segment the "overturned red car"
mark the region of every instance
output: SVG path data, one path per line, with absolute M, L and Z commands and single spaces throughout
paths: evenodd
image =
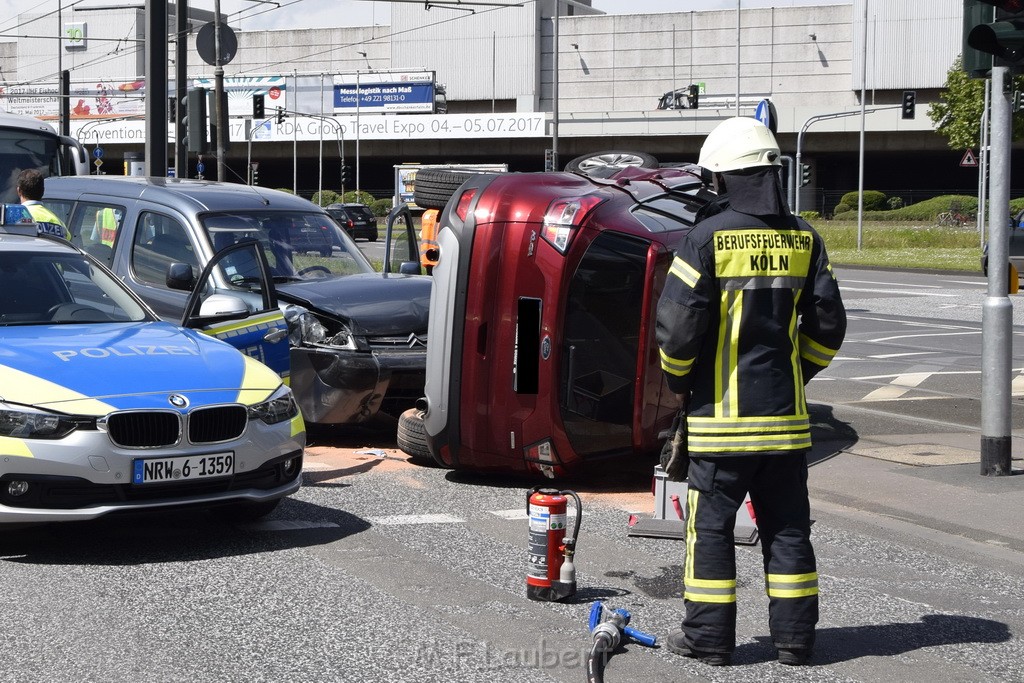
M 446 181 L 456 188 L 441 215 L 437 239 L 439 253 L 431 295 L 425 393 L 411 427 L 407 414 L 400 425 L 400 446 L 405 438 L 444 467 L 557 477 L 587 469 L 591 463 L 614 457 L 652 457 L 652 466 L 678 405 L 663 380 L 655 334 L 655 311 L 677 241 L 701 218 L 719 211 L 723 202 L 701 178 L 698 166 L 670 168 L 627 168 L 603 179 L 576 173 L 460 174 Z

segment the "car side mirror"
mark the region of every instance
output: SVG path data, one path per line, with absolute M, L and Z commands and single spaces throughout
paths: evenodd
M 183 291 L 191 291 L 195 284 L 195 276 L 191 264 L 177 263 L 171 263 L 168 267 L 165 283 L 168 288 Z
M 413 262 L 402 262 L 399 267 L 399 273 L 409 275 L 421 275 L 421 270 L 419 262 Z
M 244 301 L 240 298 L 235 296 L 220 294 L 213 294 L 205 299 L 200 306 L 199 317 L 219 317 L 223 316 L 236 317 L 244 317 L 249 314 L 249 310 Z

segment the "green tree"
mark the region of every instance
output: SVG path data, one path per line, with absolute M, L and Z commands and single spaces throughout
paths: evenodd
M 947 138 L 949 147 L 959 150 L 980 147 L 981 131 L 980 124 L 984 111 L 984 79 L 971 79 L 962 68 L 962 60 L 959 55 L 947 73 L 946 87 L 940 94 L 940 101 L 931 104 L 928 109 L 928 116 L 936 126 L 936 130 Z M 1013 139 L 1024 137 L 1024 119 L 1015 115 L 1013 119 Z M 1012 77 L 1012 87 L 1019 90 L 1024 89 L 1024 77 Z

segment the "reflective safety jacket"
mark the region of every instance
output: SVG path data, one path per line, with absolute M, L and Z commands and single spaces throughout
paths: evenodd
M 690 455 L 701 457 L 807 451 L 812 446 L 804 384 L 829 364 L 841 345 L 846 329 L 846 314 L 822 239 L 805 220 L 794 216 L 755 216 L 728 209 L 697 224 L 681 242 L 674 259 L 657 309 L 657 333 L 662 365 L 670 389 L 677 394 L 689 394 L 687 424 Z
M 70 241 L 71 237 L 70 232 L 63 223 L 60 218 L 44 205 L 35 200 L 27 200 L 22 203 L 28 210 L 33 219 L 37 223 L 38 232 L 58 236 Z

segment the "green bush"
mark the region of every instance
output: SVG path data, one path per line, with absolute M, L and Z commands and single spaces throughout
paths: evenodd
M 291 188 L 288 188 L 281 187 L 277 188 L 273 188 L 279 191 L 285 192 L 289 194 L 295 194 Z
M 813 221 L 820 220 L 821 217 L 819 212 L 815 211 L 800 211 L 800 217 L 808 221 Z
M 375 216 L 387 216 L 392 207 L 392 201 L 389 199 L 379 199 L 373 201 L 370 205 L 370 207 Z
M 911 221 L 925 223 L 934 223 L 939 214 L 950 210 L 955 205 L 961 213 L 970 216 L 975 216 L 977 209 L 977 197 L 962 195 L 944 195 L 908 205 L 898 209 L 890 210 L 870 211 L 864 210 L 864 220 L 893 221 Z M 841 215 L 837 210 L 834 218 L 838 220 L 857 220 L 857 211 L 850 211 Z
M 339 195 L 335 192 L 331 190 L 324 190 L 314 194 L 311 200 L 313 203 L 323 207 L 333 203 L 338 203 L 340 199 Z
M 850 205 L 843 202 L 838 203 L 833 211 L 834 216 L 838 216 L 838 215 L 852 211 L 852 207 Z
M 344 192 L 343 199 L 344 203 L 359 203 L 371 206 L 375 200 L 372 194 L 364 191 L 357 192 L 353 191 Z
M 893 210 L 901 208 L 904 206 L 903 200 L 899 197 L 894 196 L 888 199 L 887 203 L 888 209 Z
M 886 210 L 886 203 L 887 195 L 879 191 L 865 190 L 863 193 L 863 207 L 864 211 Z M 858 206 L 858 192 L 854 191 L 842 195 L 841 203 L 853 208 Z

